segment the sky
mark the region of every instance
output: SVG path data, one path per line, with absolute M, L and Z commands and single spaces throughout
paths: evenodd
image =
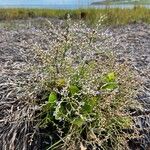
M 90 2 L 93 2 L 93 0 L 0 0 L 0 5 L 75 5 L 79 4 L 78 5 L 80 4 L 84 5 L 82 4 L 86 5 Z

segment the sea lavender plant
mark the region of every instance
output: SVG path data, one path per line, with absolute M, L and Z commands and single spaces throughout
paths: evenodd
M 126 63 L 121 64 L 117 63 L 116 59 L 113 53 L 107 50 L 107 46 L 104 50 L 99 41 L 104 41 L 109 38 L 106 35 L 99 33 L 101 23 L 94 28 L 89 27 L 82 21 L 77 23 L 68 18 L 66 22 L 62 21 L 57 27 L 48 20 L 46 20 L 48 27 L 47 32 L 51 39 L 49 42 L 50 47 L 46 50 L 42 50 L 41 46 L 37 42 L 31 53 L 34 55 L 33 60 L 36 64 L 31 66 L 30 63 L 27 67 L 32 75 L 32 82 L 28 83 L 26 87 L 30 92 L 30 99 L 33 99 L 40 107 L 40 111 L 36 117 L 38 128 L 50 137 L 47 147 L 48 150 L 53 149 L 64 149 L 68 150 L 73 149 L 111 149 L 118 150 L 128 148 L 127 141 L 132 135 L 124 131 L 126 129 L 130 129 L 134 130 L 134 127 L 132 119 L 129 115 L 128 109 L 132 106 L 134 106 L 133 98 L 135 83 L 132 72 Z M 111 42 L 111 38 L 106 42 Z

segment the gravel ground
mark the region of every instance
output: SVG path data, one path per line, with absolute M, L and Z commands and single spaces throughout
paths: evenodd
M 2 135 L 9 130 L 14 130 L 10 128 L 8 123 L 4 122 L 7 117 L 10 122 L 10 116 L 13 116 L 13 111 L 19 108 L 15 105 L 16 101 L 14 100 L 13 91 L 10 89 L 14 86 L 16 78 L 20 76 L 24 76 L 22 71 L 22 67 L 27 63 L 32 62 L 32 57 L 30 54 L 30 48 L 34 47 L 35 43 L 40 43 L 43 49 L 47 49 L 49 45 L 48 44 L 52 37 L 50 37 L 46 28 L 42 28 L 43 20 L 41 19 L 37 20 L 17 21 L 14 23 L 10 22 L 6 24 L 5 22 L 0 22 L 0 143 L 1 146 L 5 144 L 4 139 L 7 138 Z M 128 60 L 132 66 L 138 73 L 142 82 L 137 98 L 144 106 L 145 110 L 134 115 L 138 123 L 136 123 L 144 137 L 140 139 L 140 149 L 147 150 L 150 146 L 150 85 L 150 26 L 146 24 L 141 23 L 137 24 L 131 24 L 126 26 L 118 27 L 113 27 L 102 29 L 107 34 L 112 36 L 111 44 L 106 41 L 102 41 L 102 46 L 106 46 L 116 52 L 119 61 Z M 34 109 L 32 108 L 24 107 L 22 112 L 25 116 L 27 111 Z M 10 149 L 3 146 L 3 150 Z M 60 20 L 55 20 L 56 25 L 58 21 Z M 41 24 L 39 25 L 38 21 L 41 21 Z M 21 124 L 17 126 L 21 126 Z M 0 146 L 0 150 L 2 147 Z

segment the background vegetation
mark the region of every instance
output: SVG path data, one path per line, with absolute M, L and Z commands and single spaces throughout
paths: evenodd
M 101 15 L 105 15 L 106 16 L 106 20 L 103 23 L 103 24 L 108 25 L 121 25 L 135 22 L 139 22 L 139 21 L 143 22 L 150 23 L 150 9 L 142 7 L 136 7 L 132 9 L 121 9 L 117 8 L 101 9 L 88 9 L 68 10 L 62 10 L 42 9 L 21 9 L 23 8 L 17 9 L 0 9 L 0 20 L 6 20 L 23 19 L 41 17 L 53 17 L 62 19 L 66 18 L 66 17 L 68 13 L 70 14 L 72 19 L 84 19 L 88 22 L 94 24 L 92 23 L 96 23 L 99 19 Z

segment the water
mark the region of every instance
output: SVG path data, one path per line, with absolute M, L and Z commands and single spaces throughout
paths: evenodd
M 72 9 L 87 8 L 95 8 L 99 9 L 97 8 L 103 9 L 107 7 L 112 8 L 123 8 L 121 9 L 128 8 L 132 8 L 136 5 L 130 4 L 120 4 L 116 5 L 107 5 L 109 6 L 105 5 L 0 5 L 0 8 L 37 8 L 41 9 L 39 8 L 52 9 Z M 147 8 L 150 8 L 150 5 L 141 5 Z
M 91 7 L 99 9 L 98 8 L 104 9 L 105 8 L 120 8 L 124 9 L 125 8 L 130 8 L 131 9 L 135 7 L 135 5 L 131 4 L 120 4 L 116 5 L 92 5 Z M 141 5 L 147 8 L 150 8 L 150 5 Z

